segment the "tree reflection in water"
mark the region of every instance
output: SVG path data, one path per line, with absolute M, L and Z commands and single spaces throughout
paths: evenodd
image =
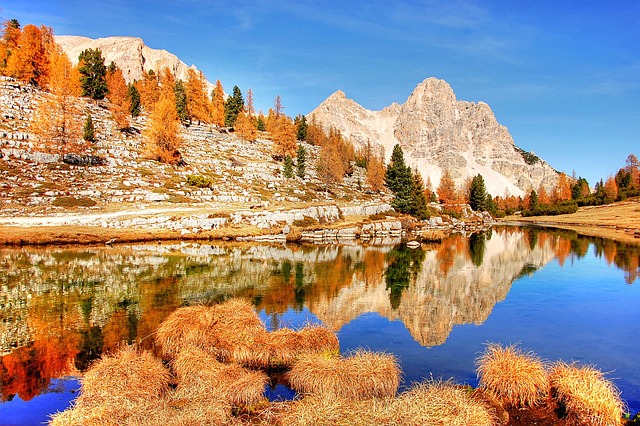
M 530 228 L 498 227 L 489 233 L 450 237 L 439 244 L 412 250 L 404 246 L 276 246 L 241 244 L 149 244 L 103 248 L 28 248 L 0 250 L 0 264 L 4 271 L 0 278 L 0 381 L 2 401 L 10 401 L 16 395 L 26 402 L 46 390 L 51 379 L 79 373 L 103 353 L 113 351 L 123 343 L 139 342 L 144 348 L 153 348 L 153 334 L 159 324 L 178 307 L 198 303 L 213 303 L 232 296 L 249 297 L 258 309 L 269 315 L 306 309 L 336 331 L 364 313 L 373 312 L 392 320 L 401 319 L 414 339 L 422 345 L 432 346 L 444 343 L 455 324 L 484 323 L 496 303 L 505 298 L 514 280 L 523 275 L 534 273 L 555 258 L 561 266 L 589 255 L 589 247 L 593 247 L 594 256 L 624 271 L 624 282 L 633 284 L 639 275 L 640 247 L 597 238 L 579 236 L 576 232 Z

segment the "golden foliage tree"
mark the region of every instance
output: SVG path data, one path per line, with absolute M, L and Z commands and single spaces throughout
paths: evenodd
M 569 177 L 564 173 L 560 173 L 557 184 L 554 189 L 554 195 L 553 193 L 554 202 L 558 203 L 561 202 L 570 200 L 572 196 L 571 187 L 572 183 Z
M 7 60 L 6 68 L 5 70 L 6 74 L 20 80 L 43 87 L 45 87 L 47 83 L 49 75 L 49 54 L 53 47 L 53 34 L 50 28 L 43 26 L 39 27 L 30 24 L 25 26 L 17 40 L 17 48 L 12 49 L 11 53 Z
M 190 68 L 187 72 L 187 80 L 185 88 L 187 100 L 187 111 L 190 121 L 195 120 L 199 122 L 210 123 L 211 121 L 211 105 L 207 95 L 206 84 L 206 80 L 203 73 L 200 71 L 197 72 Z
M 325 137 L 324 131 L 321 126 L 320 126 L 315 122 L 315 118 L 312 118 L 312 121 L 308 124 L 306 141 L 311 144 L 316 146 L 322 145 L 323 141 Z
M 66 55 L 58 48 L 51 51 L 48 60 L 50 64 L 50 75 L 48 87 L 49 94 L 43 94 L 42 100 L 38 103 L 31 126 L 31 130 L 37 137 L 46 151 L 57 153 L 78 152 L 85 148 L 86 144 L 81 140 L 82 115 L 77 105 L 81 90 L 79 82 L 79 72 L 71 63 Z
M 285 115 L 280 115 L 275 117 L 274 125 L 272 126 L 273 150 L 274 155 L 284 158 L 287 154 L 288 155 L 294 158 L 297 146 L 296 139 L 297 137 L 296 132 L 296 128 L 291 119 Z M 270 130 L 268 126 L 266 130 Z
M 211 119 L 213 124 L 220 127 L 224 126 L 225 120 L 225 109 L 224 90 L 220 80 L 217 80 L 214 88 L 212 92 Z
M 182 143 L 182 139 L 180 135 L 180 121 L 176 109 L 174 96 L 165 91 L 156 104 L 150 116 L 147 130 L 145 131 L 146 147 L 146 155 L 151 158 L 161 162 L 172 164 L 180 163 L 181 157 L 179 150 Z
M 107 97 L 110 103 L 109 105 L 109 109 L 116 124 L 119 129 L 125 129 L 130 126 L 129 119 L 130 102 L 127 96 L 128 90 L 127 86 L 120 68 L 116 67 L 112 67 L 106 74 L 106 80 L 108 88 L 108 93 Z
M 610 203 L 614 201 L 617 197 L 618 193 L 618 189 L 619 189 L 614 177 L 609 176 L 604 185 L 605 199 L 605 203 Z
M 158 77 L 153 70 L 149 70 L 146 74 L 145 72 L 141 81 L 136 81 L 134 85 L 138 91 L 140 96 L 140 102 L 142 106 L 147 112 L 151 112 L 159 98 L 160 92 L 158 80 Z
M 458 192 L 456 185 L 448 169 L 445 169 L 441 177 L 440 182 L 436 191 L 437 192 L 440 203 L 448 205 L 455 204 L 459 203 L 460 198 Z
M 12 53 L 16 51 L 21 33 L 19 21 L 15 20 L 8 20 L 3 23 L 2 35 L 0 38 L 0 73 L 3 75 L 8 75 L 6 70 L 7 62 Z
M 243 110 L 238 116 L 234 128 L 237 135 L 241 138 L 247 141 L 255 141 L 257 137 L 257 130 L 253 120 L 249 113 Z
M 340 156 L 339 147 L 333 143 L 327 143 L 328 141 L 322 145 L 316 165 L 318 176 L 325 186 L 326 187 L 331 184 L 335 184 L 341 182 L 345 171 Z
M 385 168 L 383 158 L 379 156 L 375 155 L 370 155 L 367 165 L 366 181 L 373 191 L 382 191 L 384 187 Z
M 538 204 L 543 205 L 548 204 L 551 202 L 550 197 L 547 192 L 545 186 L 541 183 L 539 186 L 537 193 L 538 197 Z

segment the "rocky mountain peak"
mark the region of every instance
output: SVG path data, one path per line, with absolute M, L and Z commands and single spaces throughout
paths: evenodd
M 153 49 L 147 46 L 140 37 L 116 36 L 95 39 L 79 36 L 56 36 L 55 39 L 72 62 L 77 63 L 79 54 L 86 49 L 100 49 L 106 65 L 113 61 L 122 71 L 125 80 L 129 83 L 142 78 L 143 74 L 151 70 L 158 72 L 167 66 L 179 79 L 186 80 L 188 68 L 197 69 L 194 65 L 188 66 L 172 53 L 162 49 Z M 209 83 L 209 91 L 214 87 Z
M 400 144 L 403 149 L 407 163 L 421 172 L 424 180 L 429 179 L 436 187 L 445 169 L 450 172 L 460 188 L 469 177 L 481 174 L 490 193 L 494 196 L 516 195 L 521 196 L 542 184 L 550 190 L 558 179 L 558 173 L 542 160 L 531 161 L 524 151 L 515 146 L 514 142 L 506 127 L 498 123 L 489 105 L 483 102 L 476 103 L 457 100 L 454 91 L 446 81 L 431 77 L 418 84 L 403 105 L 393 104 L 380 111 L 370 111 L 349 98 L 341 91 L 335 93 L 309 114 L 314 121 L 326 128 L 333 126 L 337 128 L 357 146 L 362 145 L 369 141 L 382 147 L 388 160 L 395 144 Z

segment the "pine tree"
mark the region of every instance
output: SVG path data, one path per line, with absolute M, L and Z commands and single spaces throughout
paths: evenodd
M 92 142 L 95 140 L 95 131 L 93 123 L 91 114 L 87 112 L 87 115 L 84 126 L 83 131 L 83 138 L 85 141 Z
M 408 213 L 422 220 L 429 218 L 427 207 L 427 201 L 424 192 L 424 186 L 422 178 L 417 168 L 412 173 L 412 186 Z
M 191 122 L 189 114 L 187 110 L 187 97 L 184 84 L 182 80 L 177 80 L 174 86 L 174 90 L 176 111 L 181 122 L 186 123 L 187 121 Z
M 473 179 L 471 183 L 469 197 L 469 203 L 471 207 L 474 211 L 485 211 L 486 209 L 487 193 L 483 178 L 479 173 Z
M 305 147 L 301 144 L 299 144 L 296 154 L 297 168 L 297 173 L 296 173 L 299 178 L 304 179 L 305 175 L 306 161 L 306 155 L 307 153 Z
M 86 49 L 79 54 L 79 71 L 81 75 L 80 80 L 82 91 L 82 95 L 95 100 L 104 99 L 108 91 L 106 79 L 106 68 L 102 54 L 101 49 Z
M 241 91 L 238 86 L 234 86 L 233 91 L 233 95 L 229 97 L 225 103 L 225 126 L 232 127 L 234 126 L 237 119 L 238 114 L 243 110 L 244 106 L 244 102 Z
M 260 114 L 257 119 L 257 130 L 260 131 L 265 131 L 266 129 L 264 118 L 265 117 L 261 114 Z
M 129 112 L 132 118 L 139 116 L 141 103 L 140 94 L 134 84 L 129 84 L 127 92 L 127 98 L 129 102 Z
M 286 178 L 293 178 L 294 174 L 293 171 L 293 161 L 290 155 L 286 155 L 284 159 L 283 173 Z
M 307 136 L 307 133 L 308 125 L 306 121 L 306 117 L 302 115 L 298 115 L 294 120 L 294 123 L 296 126 L 297 139 L 300 141 L 305 141 Z
M 395 194 L 406 188 L 411 186 L 411 172 L 410 168 L 406 166 L 402 149 L 399 144 L 396 144 L 393 149 L 391 159 L 385 174 L 385 185 Z

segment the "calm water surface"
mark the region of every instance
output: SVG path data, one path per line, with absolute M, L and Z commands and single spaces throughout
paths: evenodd
M 269 328 L 294 327 L 319 321 L 337 332 L 343 352 L 361 347 L 397 354 L 404 372 L 404 387 L 428 377 L 436 377 L 477 385 L 474 361 L 488 342 L 515 343 L 551 361 L 560 359 L 594 365 L 610 374 L 633 414 L 640 410 L 640 368 L 636 359 L 640 349 L 640 248 L 568 232 L 525 228 L 499 228 L 469 237 L 455 236 L 441 243 L 413 251 L 403 246 L 293 246 L 179 243 L 105 247 L 0 249 L 0 424 L 38 424 L 47 421 L 50 414 L 66 409 L 78 394 L 78 378 L 93 360 L 125 343 L 135 342 L 152 349 L 154 329 L 177 307 L 198 303 L 213 304 L 233 295 L 251 299 Z M 287 390 L 280 386 L 266 391 L 269 396 L 287 394 Z

